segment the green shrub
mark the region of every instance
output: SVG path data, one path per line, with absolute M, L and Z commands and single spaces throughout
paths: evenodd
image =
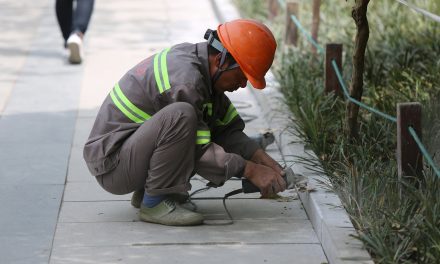
M 440 258 L 440 180 L 427 165 L 422 178 L 398 180 L 395 155 L 396 147 L 396 124 L 365 110 L 359 110 L 360 138 L 354 143 L 346 139 L 344 130 L 346 101 L 323 93 L 323 59 L 310 54 L 310 44 L 302 37 L 297 48 L 286 48 L 282 43 L 284 16 L 282 12 L 274 21 L 266 21 L 276 34 L 279 47 L 274 69 L 286 102 L 296 118 L 291 120 L 298 129 L 294 131 L 319 158 L 322 168 L 326 171 L 359 233 L 358 238 L 363 241 L 376 261 L 380 263 L 438 263 Z M 370 2 L 368 14 L 370 33 L 365 64 L 363 102 L 385 113 L 396 116 L 396 103 L 418 101 L 423 105 L 423 142 L 439 166 L 440 146 L 440 30 L 438 24 L 394 1 L 377 0 Z M 351 15 L 351 2 L 342 1 L 338 3 L 323 1 L 321 8 L 321 23 L 319 39 L 322 43 L 335 42 L 344 43 L 343 68 L 344 78 L 348 85 L 351 75 L 351 58 L 353 42 L 356 31 Z M 305 27 L 309 29 L 311 3 L 302 0 L 299 17 Z M 440 14 L 440 1 L 420 0 L 416 4 L 436 14 Z M 254 11 L 245 14 L 250 18 L 255 11 L 260 19 L 264 19 L 266 10 Z M 267 9 L 265 0 L 255 1 L 257 8 Z M 312 160 L 302 160 L 309 165 L 317 165 Z M 245 3 L 249 1 L 236 0 Z

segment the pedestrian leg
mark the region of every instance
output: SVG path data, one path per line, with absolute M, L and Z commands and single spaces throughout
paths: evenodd
M 66 46 L 67 39 L 68 39 L 71 33 L 72 27 L 73 5 L 73 0 L 56 0 L 56 2 L 55 6 L 57 19 L 64 39 L 64 45 Z
M 76 7 L 73 14 L 73 19 L 72 32 L 79 32 L 83 35 L 86 33 L 93 10 L 94 4 L 94 0 L 76 0 Z

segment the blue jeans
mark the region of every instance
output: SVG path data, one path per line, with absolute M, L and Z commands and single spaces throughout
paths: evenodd
M 81 32 L 83 35 L 86 31 L 92 14 L 94 4 L 94 0 L 75 0 L 76 4 L 74 9 L 74 0 L 56 0 L 56 13 L 58 22 L 64 39 L 66 42 L 72 32 Z

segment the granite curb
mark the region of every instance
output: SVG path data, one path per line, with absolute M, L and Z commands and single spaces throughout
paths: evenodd
M 299 192 L 299 196 L 314 229 L 322 245 L 324 251 L 330 264 L 339 263 L 374 263 L 365 248 L 363 243 L 353 237 L 357 232 L 354 227 L 337 194 L 329 189 L 330 184 L 327 175 L 316 172 L 316 167 L 313 171 L 298 160 L 303 159 L 314 160 L 313 163 L 319 163 L 314 153 L 305 149 L 299 138 L 295 136 L 295 133 L 291 123 L 292 116 L 288 108 L 283 102 L 282 95 L 278 90 L 276 80 L 270 72 L 267 77 L 268 85 L 266 89 L 252 92 L 260 106 L 263 112 L 265 118 L 274 132 L 278 146 L 284 157 L 288 157 L 291 159 L 286 163 L 296 172 L 308 177 L 309 182 L 308 186 L 311 191 Z
M 309 181 L 309 187 L 314 191 L 300 192 L 299 196 L 309 218 L 330 264 L 367 263 L 374 263 L 365 248 L 362 242 L 352 237 L 358 233 L 352 224 L 348 215 L 344 208 L 338 195 L 322 184 L 324 182 L 330 184 L 327 175 L 319 174 L 314 170 L 312 171 L 299 161 L 299 159 L 314 159 L 319 163 L 315 155 L 305 149 L 299 138 L 292 133 L 293 128 L 291 123 L 292 115 L 287 107 L 283 102 L 283 98 L 278 88 L 278 84 L 272 73 L 267 73 L 267 86 L 264 90 L 258 91 L 251 89 L 252 93 L 262 110 L 264 116 L 276 136 L 276 142 L 281 152 L 284 157 L 289 157 L 290 160 L 286 161 L 286 166 L 291 166 L 294 171 L 302 174 L 308 177 Z M 230 0 L 211 0 L 214 9 L 219 21 L 221 22 L 239 18 L 240 16 Z

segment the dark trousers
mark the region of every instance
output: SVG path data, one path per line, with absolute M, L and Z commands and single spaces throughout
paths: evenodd
M 92 13 L 94 4 L 94 0 L 75 0 L 75 9 L 74 6 L 74 0 L 56 0 L 56 11 L 57 19 L 63 35 L 64 40 L 67 41 L 71 33 L 79 31 L 83 34 L 86 32 Z
M 237 154 L 226 153 L 221 146 L 214 144 L 208 144 L 206 151 L 196 150 L 195 146 L 197 126 L 197 116 L 193 106 L 187 103 L 178 102 L 166 106 L 141 125 L 123 144 L 118 156 L 119 162 L 115 169 L 105 174 L 96 177 L 99 184 L 107 191 L 114 194 L 124 194 L 145 188 L 146 194 L 157 195 L 184 192 L 191 189 L 190 179 L 195 172 L 215 185 L 221 185 L 227 180 L 243 171 L 246 161 Z

